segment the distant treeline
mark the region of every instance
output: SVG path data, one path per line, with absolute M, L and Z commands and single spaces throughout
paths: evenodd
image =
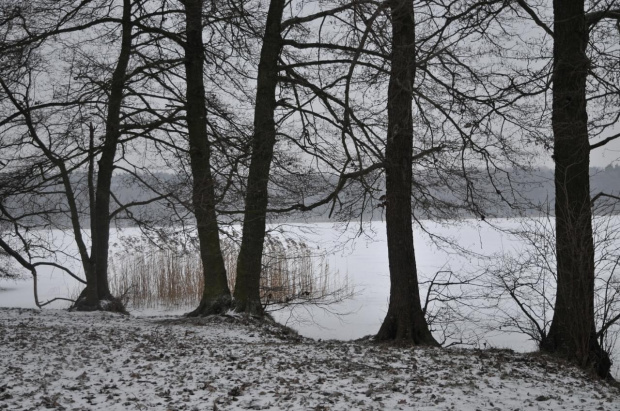
M 508 177 L 492 183 L 488 180 L 480 179 L 476 182 L 477 189 L 483 192 L 495 192 L 497 186 L 501 186 L 502 190 L 510 194 L 489 200 L 481 205 L 478 215 L 470 210 L 455 211 L 455 218 L 501 218 L 538 215 L 548 212 L 553 214 L 555 196 L 553 178 L 553 170 L 549 168 L 541 168 L 529 173 L 521 171 L 508 172 Z M 616 196 L 620 194 L 620 165 L 602 168 L 594 167 L 590 168 L 592 198 L 601 192 Z M 321 222 L 338 220 L 337 213 L 334 213 L 334 204 L 331 202 L 307 212 L 281 213 L 271 213 L 271 222 Z M 112 186 L 118 197 L 126 200 L 140 201 L 146 199 L 146 193 L 134 187 L 121 177 L 116 177 Z M 364 209 L 360 209 L 357 217 L 367 220 L 379 221 L 385 218 L 385 211 L 380 200 L 381 189 L 377 189 L 376 201 L 370 202 Z M 432 218 L 435 214 L 433 210 L 425 209 L 423 201 L 416 201 L 416 194 L 414 189 L 413 213 L 420 219 Z M 158 203 L 145 206 L 136 207 L 135 214 L 140 215 L 151 215 L 155 213 L 166 213 L 167 208 Z M 595 213 L 619 213 L 612 207 L 604 207 L 606 199 L 602 197 L 594 207 Z M 430 188 L 431 194 L 445 198 L 457 195 Z M 316 194 L 305 199 L 305 204 L 310 204 L 321 199 L 321 194 Z M 163 180 L 176 180 L 175 176 L 162 174 L 158 177 Z M 224 220 L 236 221 L 234 216 L 227 215 Z M 334 183 L 325 186 L 333 186 L 338 178 L 334 177 Z M 348 195 L 345 189 L 342 195 Z
M 459 193 L 444 190 L 439 186 L 424 186 L 424 193 L 417 193 L 414 188 L 412 195 L 412 210 L 417 219 L 502 218 L 539 215 L 547 213 L 553 214 L 555 196 L 552 169 L 542 168 L 531 172 L 509 171 L 502 177 L 496 176 L 493 182 L 483 178 L 476 179 L 475 188 L 482 193 L 489 193 L 481 201 L 476 211 L 451 205 L 459 203 Z M 151 176 L 161 191 L 170 191 L 175 195 L 167 199 L 130 207 L 130 218 L 124 213 L 119 213 L 116 224 L 123 226 L 133 226 L 142 222 L 158 225 L 173 224 L 181 218 L 193 219 L 192 214 L 183 209 L 186 204 L 190 193 L 189 180 L 171 174 L 159 173 Z M 385 217 L 385 201 L 380 199 L 385 189 L 380 178 L 373 195 L 364 206 L 342 212 L 338 201 L 327 203 L 307 211 L 298 211 L 283 213 L 270 213 L 270 222 L 309 223 L 356 219 L 366 221 L 382 221 Z M 115 197 L 121 204 L 146 202 L 155 196 L 136 177 L 120 174 L 113 177 L 112 188 Z M 609 166 L 605 168 L 590 168 L 592 198 L 601 193 L 620 196 L 620 166 Z M 240 222 L 241 214 L 234 211 L 243 209 L 242 199 L 238 201 L 229 201 L 221 207 L 221 221 L 229 223 Z M 600 195 L 594 205 L 594 214 L 618 214 L 610 198 Z M 320 193 L 315 190 L 312 195 L 298 198 L 297 203 L 309 205 L 319 201 L 331 192 Z M 83 205 L 84 218 L 88 219 L 86 190 L 78 191 L 78 203 Z M 70 222 L 63 212 L 53 216 L 49 215 L 44 218 L 54 218 L 57 225 L 66 225 L 69 229 Z M 356 185 L 352 184 L 340 192 L 341 197 L 355 195 Z M 337 185 L 337 175 L 325 184 L 326 190 Z M 54 202 L 60 207 L 64 207 L 62 195 L 58 195 Z M 278 197 L 274 195 L 272 208 L 278 208 Z M 73 182 L 79 186 L 79 180 L 85 180 L 77 174 Z M 431 202 L 425 200 L 429 197 L 442 200 Z M 438 204 L 448 205 L 442 210 L 437 209 Z

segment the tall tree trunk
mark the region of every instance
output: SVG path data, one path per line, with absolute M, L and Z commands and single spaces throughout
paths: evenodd
M 91 208 L 91 242 L 90 269 L 91 275 L 87 275 L 87 286 L 83 295 L 88 298 L 79 298 L 76 304 L 77 310 L 103 309 L 107 310 L 125 312 L 123 305 L 119 300 L 113 297 L 109 289 L 108 272 L 108 259 L 109 243 L 111 182 L 114 169 L 114 160 L 120 136 L 121 108 L 126 80 L 126 74 L 131 53 L 132 41 L 131 0 L 123 0 L 122 34 L 120 54 L 112 76 L 106 121 L 106 128 L 103 147 L 98 165 L 97 183 L 95 189 L 94 208 Z M 95 293 L 98 301 L 93 301 Z
M 386 218 L 389 264 L 391 285 L 389 308 L 385 319 L 377 335 L 377 340 L 402 340 L 421 345 L 438 345 L 428 327 L 421 307 L 413 240 L 411 205 L 413 132 L 412 113 L 412 92 L 415 75 L 415 20 L 412 0 L 391 0 L 390 5 L 392 20 L 392 59 L 390 79 L 388 91 L 388 132 L 385 159 L 386 181 Z
M 555 205 L 556 221 L 557 291 L 553 320 L 548 334 L 541 344 L 542 349 L 560 354 L 584 367 L 593 367 L 601 377 L 608 378 L 611 364 L 608 355 L 600 346 L 596 337 L 594 314 L 594 256 L 589 171 L 589 146 L 586 104 L 586 83 L 589 61 L 585 53 L 588 40 L 588 28 L 586 24 L 583 0 L 554 0 L 554 38 L 553 111 L 552 123 L 554 135 L 555 179 L 556 201 Z
M 231 297 L 227 282 L 226 271 L 220 245 L 218 224 L 215 206 L 215 189 L 210 164 L 211 150 L 207 132 L 207 117 L 203 73 L 205 55 L 202 38 L 203 26 L 202 22 L 203 0 L 185 0 L 186 35 L 185 54 L 186 84 L 186 108 L 191 169 L 193 178 L 193 194 L 192 199 L 197 225 L 204 279 L 204 288 L 199 307 L 187 315 L 193 316 L 217 314 L 227 311 L 231 305 Z
M 270 169 L 276 137 L 274 114 L 276 106 L 276 95 L 278 68 L 278 59 L 282 48 L 281 23 L 285 0 L 272 0 L 269 8 L 258 71 L 251 159 L 247 184 L 242 240 L 237 265 L 236 281 L 234 295 L 236 311 L 262 316 L 263 310 L 260 299 L 260 276 L 262 269 L 262 257 L 266 228 L 266 211 L 268 203 L 268 185 Z

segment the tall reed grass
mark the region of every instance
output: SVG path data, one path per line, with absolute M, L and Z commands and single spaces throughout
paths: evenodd
M 125 242 L 124 249 L 112 255 L 110 262 L 110 286 L 114 295 L 121 296 L 128 307 L 139 308 L 191 308 L 199 303 L 203 286 L 202 266 L 198 251 L 195 246 L 188 246 L 179 247 L 175 240 L 164 245 L 149 242 L 142 238 L 132 238 Z M 261 300 L 266 307 L 315 302 L 325 303 L 331 301 L 344 299 L 353 294 L 347 278 L 340 278 L 339 272 L 333 272 L 330 268 L 328 259 L 302 241 L 272 235 L 267 237 L 265 242 L 261 280 Z M 235 241 L 227 239 L 222 241 L 222 246 L 230 290 L 234 291 L 237 258 L 239 249 Z

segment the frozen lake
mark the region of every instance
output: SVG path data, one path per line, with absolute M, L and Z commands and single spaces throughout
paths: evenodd
M 290 326 L 305 336 L 318 339 L 357 339 L 377 332 L 387 310 L 389 295 L 389 276 L 384 222 L 371 222 L 360 233 L 358 224 L 346 228 L 327 223 L 281 225 L 284 232 L 301 238 L 329 262 L 330 271 L 338 275 L 337 281 L 345 278 L 354 289 L 356 296 L 343 302 L 326 306 L 297 306 L 276 311 L 272 314 L 280 322 Z M 474 253 L 489 256 L 502 252 L 520 253 L 524 244 L 508 234 L 498 230 L 492 225 L 507 229 L 520 227 L 522 220 L 512 219 L 487 222 L 467 221 L 458 225 L 454 224 L 425 223 L 425 228 L 434 235 L 448 239 L 471 254 L 467 255 L 456 253 L 453 247 L 439 248 L 419 226 L 415 228 L 415 244 L 419 276 L 423 279 L 431 278 L 438 271 L 473 275 L 494 260 L 477 258 Z M 523 334 L 496 329 L 487 329 L 487 325 L 471 321 L 462 323 L 458 333 L 454 333 L 448 341 L 461 341 L 470 345 L 513 349 L 519 351 L 535 350 L 535 343 Z M 39 293 L 41 301 L 56 297 L 75 297 L 80 287 L 76 281 L 56 270 L 42 270 L 39 276 Z M 15 281 L 0 280 L 0 306 L 35 308 L 31 280 Z M 162 313 L 150 310 L 132 310 L 132 315 L 142 316 Z M 136 229 L 125 229 L 115 235 L 127 236 L 138 233 Z M 59 246 L 69 251 L 71 247 L 70 239 L 65 238 Z M 54 308 L 67 307 L 66 301 L 52 304 Z M 122 242 L 112 239 L 117 249 Z M 185 309 L 166 313 L 181 313 L 189 310 Z M 614 374 L 618 376 L 618 366 L 614 365 Z M 616 363 L 620 362 L 618 352 L 616 348 Z M 480 315 L 479 319 L 489 315 L 489 312 Z M 436 333 L 437 338 L 442 339 L 441 333 Z

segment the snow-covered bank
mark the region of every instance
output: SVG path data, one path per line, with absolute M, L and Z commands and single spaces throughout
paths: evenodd
M 330 223 L 280 225 L 285 237 L 301 239 L 316 251 L 317 260 L 326 258 L 337 281 L 345 277 L 357 293 L 354 298 L 326 307 L 298 306 L 273 313 L 278 321 L 294 328 L 303 335 L 311 338 L 350 340 L 376 333 L 386 315 L 390 287 L 385 224 L 381 222 L 373 222 L 364 226 L 364 233 L 360 235 L 359 226 L 352 224 L 346 229 Z M 456 242 L 466 249 L 489 254 L 510 246 L 511 241 L 489 227 L 476 224 L 466 224 L 444 226 L 438 223 L 426 222 L 432 232 L 443 237 L 452 236 Z M 461 256 L 450 254 L 435 247 L 424 233 L 415 229 L 416 260 L 421 278 L 429 278 L 438 270 L 458 270 L 472 262 Z M 59 270 L 41 267 L 38 279 L 40 300 L 44 301 L 57 297 L 76 297 L 83 286 Z M 35 308 L 32 289 L 32 282 L 26 273 L 27 281 L 0 280 L 0 307 Z M 488 335 L 481 333 L 480 341 L 494 347 L 522 350 L 535 350 L 535 345 L 524 336 L 515 334 Z M 126 228 L 120 231 L 112 230 L 110 259 L 112 263 L 126 242 L 119 239 L 123 237 L 140 236 L 140 230 L 133 228 Z M 59 248 L 70 254 L 75 254 L 76 250 L 71 251 L 70 237 L 56 231 L 55 239 Z M 131 312 L 137 315 L 170 314 L 161 311 L 153 310 L 140 311 L 130 307 Z M 60 301 L 52 304 L 50 308 L 68 308 L 68 302 Z M 175 313 L 187 312 L 195 307 L 180 307 Z M 79 264 L 75 260 L 70 267 L 80 273 Z M 516 220 L 502 220 L 502 224 L 517 224 Z
M 167 317 L 136 318 L 103 313 L 71 313 L 53 310 L 0 309 L 0 409 L 19 410 L 50 409 L 84 411 L 89 410 L 236 410 L 253 409 L 276 410 L 529 410 L 620 410 L 619 389 L 591 379 L 578 369 L 560 364 L 546 357 L 501 351 L 417 349 L 380 346 L 365 342 L 318 342 L 298 337 L 278 327 L 268 326 L 247 320 L 224 317 L 192 320 Z
M 354 298 L 326 307 L 300 306 L 272 313 L 278 321 L 295 329 L 305 336 L 325 340 L 333 339 L 348 340 L 374 334 L 378 331 L 387 310 L 390 284 L 384 223 L 374 222 L 365 228 L 365 234 L 356 237 L 358 226 L 352 224 L 346 231 L 328 223 L 314 224 L 293 224 L 281 227 L 286 235 L 302 236 L 311 249 L 316 249 L 317 258 L 326 258 L 329 262 L 331 271 L 347 278 L 349 283 L 355 287 L 356 294 Z M 451 236 L 456 243 L 467 250 L 487 255 L 502 251 L 513 252 L 523 245 L 507 234 L 495 230 L 486 223 L 470 221 L 459 225 L 445 225 L 435 222 L 425 222 L 430 232 L 443 237 Z M 418 270 L 421 278 L 428 279 L 439 270 L 459 272 L 472 272 L 481 267 L 475 258 L 438 249 L 416 225 L 415 235 Z M 536 350 L 535 343 L 524 334 L 507 332 L 505 328 L 493 327 L 483 321 L 468 323 L 463 336 L 457 334 L 454 339 L 461 339 L 472 347 L 510 348 L 519 352 Z M 62 272 L 42 269 L 39 278 L 39 292 L 41 300 L 57 297 L 77 296 L 81 286 Z M 31 281 L 19 282 L 0 280 L 0 307 L 12 307 L 35 308 Z M 128 242 L 120 241 L 119 237 L 139 234 L 138 230 L 129 228 L 113 232 L 111 260 L 117 257 L 115 253 Z M 133 316 L 179 315 L 196 307 L 180 307 L 173 312 L 149 309 L 142 311 L 129 307 Z M 518 227 L 524 219 L 491 220 L 490 222 L 505 229 Z M 620 343 L 612 354 L 615 363 L 611 373 L 620 379 Z M 71 245 L 67 238 L 58 238 L 65 252 L 70 253 Z M 52 303 L 52 308 L 67 307 L 67 302 Z M 504 308 L 514 310 L 514 305 L 509 300 Z

